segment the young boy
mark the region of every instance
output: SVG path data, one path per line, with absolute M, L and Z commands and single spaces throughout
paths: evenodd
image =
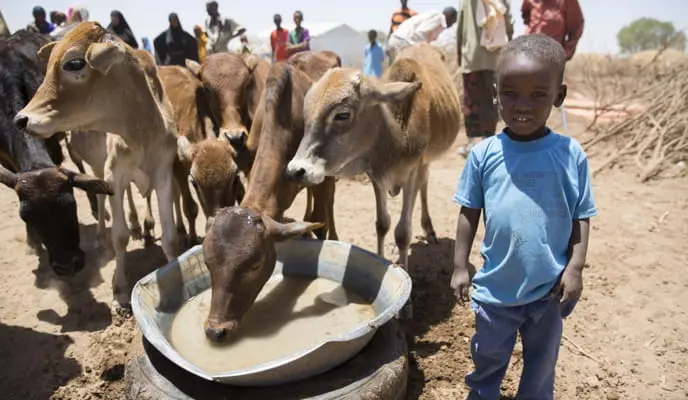
M 363 74 L 367 76 L 373 76 L 378 78 L 382 76 L 382 66 L 384 59 L 384 51 L 377 41 L 377 30 L 370 30 L 368 33 L 369 44 L 365 46 L 364 53 L 364 59 Z
M 471 305 L 476 317 L 476 331 L 470 347 L 476 369 L 465 378 L 470 391 L 467 399 L 496 400 L 500 397 L 499 389 L 519 331 L 523 342 L 523 370 L 517 396 L 519 400 L 553 400 L 555 369 L 562 332 L 562 320 L 571 313 L 582 292 L 582 273 L 588 245 L 589 219 L 597 214 L 591 187 L 587 158 L 578 141 L 551 131 L 546 125 L 552 106 L 559 107 L 567 94 L 563 79 L 566 54 L 561 45 L 547 36 L 535 34 L 518 37 L 503 48 L 496 67 L 498 109 L 507 126 L 502 133 L 480 142 L 469 153 L 454 199 L 461 207 L 458 219 L 453 272 L 451 285 L 460 304 L 466 302 L 471 279 L 468 269 L 468 259 L 481 214 L 484 208 L 485 234 L 481 249 L 484 265 L 474 278 Z

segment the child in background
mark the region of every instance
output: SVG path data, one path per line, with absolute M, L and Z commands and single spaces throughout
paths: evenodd
M 300 52 L 310 50 L 310 37 L 308 29 L 302 27 L 303 17 L 303 13 L 300 11 L 295 11 L 293 17 L 295 27 L 288 35 L 288 44 L 287 49 L 290 55 Z
M 582 274 L 588 245 L 589 219 L 597 214 L 591 188 L 587 157 L 577 140 L 552 132 L 546 125 L 552 106 L 558 107 L 563 103 L 567 89 L 563 82 L 566 53 L 561 45 L 546 35 L 535 34 L 517 37 L 502 49 L 496 68 L 498 109 L 507 126 L 500 134 L 481 141 L 470 150 L 454 199 L 461 207 L 457 225 L 452 286 L 461 305 L 467 300 L 471 279 L 468 268 L 468 258 L 483 209 L 486 233 L 480 250 L 485 263 L 472 280 L 471 307 L 476 317 L 476 331 L 470 345 L 475 368 L 465 379 L 470 391 L 468 399 L 498 400 L 500 387 L 519 331 L 523 346 L 523 370 L 516 399 L 553 400 L 555 372 L 564 320 L 572 311 L 582 292 Z

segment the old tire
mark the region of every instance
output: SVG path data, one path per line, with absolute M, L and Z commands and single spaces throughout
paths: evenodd
M 126 395 L 128 400 L 153 400 L 164 399 L 187 400 L 220 399 L 282 400 L 311 399 L 325 400 L 336 399 L 362 399 L 400 400 L 406 398 L 408 367 L 406 338 L 403 329 L 396 320 L 392 320 L 379 329 L 369 344 L 356 356 L 341 366 L 325 373 L 303 381 L 278 386 L 262 388 L 248 388 L 231 386 L 207 381 L 190 374 L 167 360 L 149 343 L 144 338 L 144 346 L 147 356 L 138 357 L 127 364 L 125 373 Z

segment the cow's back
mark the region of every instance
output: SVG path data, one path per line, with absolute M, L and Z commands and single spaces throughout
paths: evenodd
M 444 61 L 444 57 L 439 49 L 424 43 L 406 47 L 399 53 L 393 64 L 384 74 L 385 79 L 395 81 L 405 81 L 418 80 L 422 81 L 422 89 L 415 94 L 413 101 L 412 115 L 408 115 L 409 129 L 418 135 L 424 136 L 426 140 L 419 140 L 426 145 L 424 156 L 425 161 L 431 161 L 447 151 L 453 143 L 460 129 L 461 117 L 461 110 L 459 96 L 450 73 Z
M 178 66 L 162 66 L 157 69 L 166 94 L 171 104 L 178 130 L 178 135 L 188 137 L 191 142 L 195 143 L 204 139 L 206 135 L 202 112 L 204 110 L 199 110 L 199 103 L 203 105 L 203 99 L 198 96 L 204 96 L 202 84 L 188 69 Z

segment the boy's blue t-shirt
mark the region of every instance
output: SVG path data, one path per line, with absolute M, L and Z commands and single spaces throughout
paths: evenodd
M 573 220 L 589 218 L 597 214 L 592 192 L 587 157 L 577 140 L 551 132 L 544 137 L 530 142 L 516 142 L 504 132 L 482 141 L 471 150 L 460 178 L 454 200 L 460 205 L 471 208 L 484 209 L 485 236 L 481 248 L 484 264 L 474 277 L 472 298 L 483 303 L 505 306 L 515 306 L 530 303 L 542 298 L 550 292 L 567 264 L 569 243 Z

